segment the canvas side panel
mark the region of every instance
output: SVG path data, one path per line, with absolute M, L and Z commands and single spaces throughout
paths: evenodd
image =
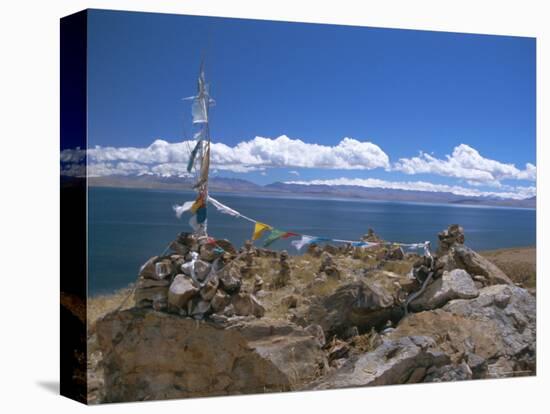
M 60 179 L 60 227 L 61 252 L 60 263 L 60 297 L 61 301 L 60 320 L 61 327 L 60 348 L 60 391 L 62 395 L 83 403 L 87 403 L 87 378 L 86 371 L 87 363 L 86 340 L 87 262 L 87 246 L 86 242 L 87 218 L 86 158 L 87 134 L 87 10 L 60 19 L 60 148 L 61 152 Z

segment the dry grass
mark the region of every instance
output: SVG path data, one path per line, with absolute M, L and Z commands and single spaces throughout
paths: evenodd
M 124 301 L 127 297 L 128 298 L 121 309 L 126 309 L 131 307 L 135 304 L 131 295 L 134 287 L 127 287 L 111 294 L 94 296 L 88 299 L 87 309 L 88 327 L 89 332 L 93 332 L 95 329 L 95 324 L 98 319 L 111 312 L 117 309 Z
M 520 283 L 527 288 L 536 288 L 536 247 L 526 247 L 524 248 L 514 248 L 485 251 L 479 253 L 492 262 L 511 278 L 516 283 Z

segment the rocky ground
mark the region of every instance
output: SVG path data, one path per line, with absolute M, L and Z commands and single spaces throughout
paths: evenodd
M 455 225 L 440 233 L 438 249 L 431 258 L 405 252 L 399 247 L 354 248 L 350 246 L 311 246 L 306 254 L 297 256 L 256 248 L 249 243 L 237 252 L 228 242 L 202 243 L 183 233 L 173 242 L 169 256 L 151 258 L 142 268 L 136 285 L 111 296 L 90 299 L 88 306 L 89 399 L 92 403 L 347 387 L 534 375 L 536 371 L 534 278 L 516 267 L 512 279 L 491 261 L 467 247 L 463 230 Z M 377 236 L 371 232 L 364 239 L 376 242 Z

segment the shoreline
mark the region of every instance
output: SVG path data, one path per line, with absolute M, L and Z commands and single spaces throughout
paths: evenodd
M 265 191 L 249 191 L 243 194 L 242 190 L 219 190 L 213 189 L 213 193 L 225 194 L 239 197 L 274 198 L 285 199 L 326 200 L 359 202 L 409 204 L 419 205 L 473 208 L 500 209 L 523 210 L 531 210 L 536 211 L 536 207 L 519 206 L 500 204 L 500 201 L 494 204 L 481 202 L 477 204 L 475 203 L 470 204 L 465 202 L 438 202 L 405 200 L 379 199 L 375 198 L 346 196 L 340 196 L 328 193 L 309 192 L 299 193 L 273 190 Z M 173 193 L 194 193 L 193 189 L 187 188 L 157 187 L 139 186 L 125 186 L 94 184 L 93 183 L 88 186 L 92 188 L 127 190 L 138 190 L 162 192 Z

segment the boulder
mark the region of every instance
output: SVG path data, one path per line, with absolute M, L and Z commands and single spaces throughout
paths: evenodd
M 465 270 L 459 269 L 455 269 L 451 271 L 445 271 L 442 276 L 431 283 L 421 295 L 410 303 L 410 309 L 416 311 L 434 309 L 442 306 L 451 300 L 456 299 L 469 299 L 477 297 L 479 293 L 474 282 L 470 276 Z
M 298 389 L 319 375 L 327 365 L 326 357 L 319 344 L 318 340 L 303 329 L 289 322 L 263 319 L 258 319 L 234 324 L 199 321 L 170 314 L 135 308 L 108 315 L 97 322 L 98 343 L 103 354 L 105 375 L 105 402 L 118 402 L 283 391 Z
M 184 275 L 179 273 L 174 279 L 168 291 L 168 303 L 172 306 L 178 308 L 182 308 L 186 307 L 188 302 L 199 292 L 199 288 L 195 285 L 193 281 Z
M 421 336 L 401 337 L 395 340 L 383 339 L 381 344 L 373 351 L 351 357 L 343 366 L 306 387 L 308 389 L 328 389 L 378 385 L 401 384 L 412 382 L 421 382 L 426 371 L 431 368 L 449 364 L 449 357 L 437 349 L 435 342 L 432 338 Z
M 313 323 L 321 326 L 328 337 L 334 334 L 343 335 L 348 328 L 356 326 L 360 332 L 367 332 L 373 327 L 380 328 L 385 325 L 388 320 L 398 319 L 402 315 L 401 300 L 402 294 L 412 287 L 415 281 L 408 277 L 384 271 L 375 271 L 368 274 L 367 278 L 341 285 L 333 293 L 323 297 L 314 297 L 304 316 L 304 320 L 309 324 Z
M 490 284 L 514 284 L 511 280 L 504 272 L 491 262 L 479 254 L 468 247 L 463 245 L 456 245 L 449 250 L 447 254 L 440 258 L 438 258 L 438 261 L 442 261 L 446 264 L 444 270 L 451 270 L 457 268 L 466 270 L 471 275 L 480 275 L 485 277 Z
M 521 357 L 533 372 L 535 368 L 536 327 L 536 299 L 524 289 L 511 285 L 493 285 L 480 290 L 477 298 L 470 300 L 452 300 L 443 309 L 456 315 L 468 318 L 477 322 L 489 323 L 493 326 L 493 330 L 501 340 L 501 344 L 495 351 L 495 356 L 503 356 L 515 359 Z
M 239 272 L 235 266 L 230 265 L 226 265 L 218 274 L 219 279 L 220 283 L 220 287 L 226 292 L 230 294 L 234 294 L 239 292 L 242 283 Z

